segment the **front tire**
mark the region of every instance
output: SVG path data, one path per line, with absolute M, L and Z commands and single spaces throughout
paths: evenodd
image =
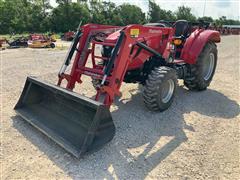
M 173 69 L 168 67 L 162 66 L 157 68 L 156 68 L 149 74 L 148 78 L 144 87 L 143 96 L 144 102 L 147 108 L 152 111 L 163 111 L 169 108 L 173 101 L 175 95 L 177 83 L 177 78 L 176 71 Z
M 189 65 L 189 69 L 190 71 L 189 73 L 184 80 L 184 85 L 190 90 L 195 90 L 199 91 L 206 90 L 206 89 L 210 84 L 214 75 L 217 63 L 217 48 L 214 42 L 208 42 L 203 49 L 198 58 L 196 64 L 192 65 Z

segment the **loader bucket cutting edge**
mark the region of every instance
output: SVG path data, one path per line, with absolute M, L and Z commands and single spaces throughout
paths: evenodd
M 22 93 L 18 102 L 14 108 L 19 115 L 25 120 L 41 131 L 65 149 L 78 158 L 86 152 L 91 152 L 96 150 L 111 140 L 115 134 L 115 127 L 108 107 L 103 104 L 57 86 L 44 82 L 32 77 L 27 77 L 27 79 Z

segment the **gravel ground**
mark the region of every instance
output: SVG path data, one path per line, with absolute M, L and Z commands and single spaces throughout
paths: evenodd
M 1 59 L 1 99 L 2 103 L 1 110 L 1 179 L 146 179 L 239 179 L 240 175 L 239 160 L 239 127 L 240 123 L 239 112 L 239 52 L 240 36 L 226 36 L 222 38 L 222 43 L 218 45 L 219 54 L 218 65 L 214 79 L 209 89 L 203 92 L 189 92 L 180 82 L 176 98 L 171 108 L 162 113 L 152 113 L 145 108 L 142 100 L 141 89 L 135 84 L 123 84 L 122 89 L 122 96 L 116 100 L 111 109 L 115 125 L 117 130 L 114 139 L 100 150 L 81 159 L 76 159 L 45 136 L 20 118 L 12 109 L 19 97 L 27 75 L 41 76 L 42 78 L 55 83 L 58 71 L 66 54 L 67 50 L 27 49 L 16 49 L 0 51 Z M 89 96 L 93 95 L 90 82 L 82 87 L 84 94 Z

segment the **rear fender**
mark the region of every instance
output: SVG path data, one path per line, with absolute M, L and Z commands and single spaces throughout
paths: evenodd
M 186 41 L 182 50 L 181 57 L 186 63 L 191 64 L 195 64 L 199 55 L 201 52 L 203 48 L 208 41 L 213 41 L 211 42 L 219 43 L 220 41 L 220 33 L 217 31 L 209 30 L 205 30 L 197 29 L 192 33 Z

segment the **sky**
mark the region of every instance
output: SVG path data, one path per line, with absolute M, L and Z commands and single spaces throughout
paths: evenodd
M 155 1 L 160 7 L 164 9 L 173 11 L 177 10 L 177 7 L 183 5 L 187 6 L 191 8 L 194 15 L 198 17 L 202 17 L 203 15 L 212 17 L 215 19 L 222 16 L 226 16 L 227 18 L 240 20 L 240 0 L 206 0 L 206 6 L 205 4 L 205 0 L 155 0 Z M 142 8 L 143 11 L 146 12 L 148 11 L 148 0 L 104 0 L 113 2 L 118 5 L 122 4 L 123 3 L 128 3 L 136 5 Z M 55 0 L 50 0 L 51 5 L 56 6 Z M 73 2 L 75 1 L 77 0 L 73 0 Z M 204 12 L 204 8 L 205 6 L 205 10 Z

